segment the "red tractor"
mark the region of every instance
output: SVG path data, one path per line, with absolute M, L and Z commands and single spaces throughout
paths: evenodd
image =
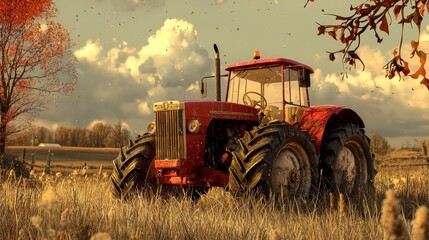
M 154 104 L 154 122 L 150 123 L 145 134 L 130 141 L 129 146 L 122 148 L 119 155 L 113 162 L 112 184 L 113 196 L 123 200 L 130 192 L 150 186 L 170 185 L 192 188 L 205 188 L 213 186 L 226 186 L 234 194 L 255 192 L 280 199 L 306 198 L 316 191 L 321 180 L 327 190 L 359 200 L 368 190 L 372 189 L 375 172 L 373 165 L 373 158 L 369 148 L 369 141 L 364 132 L 364 123 L 357 113 L 350 109 L 338 106 L 310 106 L 308 90 L 313 69 L 299 62 L 283 58 L 270 58 L 260 59 L 258 51 L 253 60 L 231 64 L 226 67 L 227 74 L 220 76 L 219 49 L 214 45 L 216 54 L 215 69 L 216 101 L 165 101 Z M 228 77 L 225 101 L 221 101 L 220 80 L 222 76 Z M 207 86 L 203 77 L 201 93 L 205 96 Z

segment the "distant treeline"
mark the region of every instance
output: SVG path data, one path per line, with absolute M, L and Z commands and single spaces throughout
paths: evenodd
M 113 125 L 107 123 L 99 122 L 88 128 L 69 128 L 61 126 L 58 127 L 53 130 L 47 129 L 49 128 L 39 126 L 10 136 L 8 140 L 8 145 L 36 146 L 42 143 L 55 143 L 64 146 L 89 147 L 120 147 L 126 145 L 131 135 L 130 131 L 124 126 L 123 122 L 119 121 Z
M 388 140 L 377 132 L 374 132 L 369 135 L 369 137 L 371 141 L 371 145 L 370 146 L 371 152 L 377 155 L 385 155 L 395 150 L 389 143 Z M 415 151 L 422 151 L 423 147 L 428 148 L 429 148 L 429 139 L 417 140 L 419 139 L 414 139 L 414 140 L 410 142 L 410 141 L 403 142 L 401 147 L 397 150 L 404 149 Z
M 45 127 L 36 127 L 13 135 L 8 138 L 8 145 L 25 146 L 36 146 L 42 143 L 56 143 L 65 146 L 88 147 L 121 147 L 126 145 L 128 141 L 132 136 L 131 132 L 127 129 L 122 121 L 118 121 L 116 124 L 112 125 L 100 121 L 89 128 L 68 128 L 63 126 L 59 126 L 53 130 L 51 130 Z M 371 152 L 372 152 L 378 155 L 385 155 L 394 150 L 389 143 L 388 140 L 378 133 L 374 132 L 369 135 L 371 142 Z M 429 149 L 429 140 L 416 140 L 413 142 L 405 142 L 401 148 L 414 149 L 419 149 L 425 144 Z

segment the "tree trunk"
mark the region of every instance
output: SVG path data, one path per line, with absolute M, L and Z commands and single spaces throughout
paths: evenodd
M 0 155 L 3 155 L 5 153 L 6 147 L 6 143 L 7 131 L 6 133 L 7 126 L 7 122 L 3 121 L 3 117 L 1 122 L 0 120 Z
M 6 143 L 7 135 L 7 123 L 8 125 L 7 117 L 7 113 L 3 111 L 1 111 L 0 116 L 1 114 L 0 127 L 0 155 L 3 155 L 5 152 Z

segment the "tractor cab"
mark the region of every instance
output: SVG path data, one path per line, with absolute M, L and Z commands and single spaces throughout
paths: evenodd
M 227 102 L 237 103 L 252 106 L 259 110 L 261 121 L 271 121 L 276 120 L 285 121 L 293 124 L 299 121 L 305 108 L 310 107 L 310 101 L 308 91 L 308 87 L 310 87 L 310 74 L 314 72 L 312 68 L 295 61 L 283 58 L 278 58 L 258 59 L 257 56 L 254 60 L 228 65 L 226 69 L 229 73 L 226 97 Z

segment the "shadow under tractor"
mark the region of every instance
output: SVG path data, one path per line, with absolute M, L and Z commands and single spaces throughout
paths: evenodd
M 130 141 L 128 146 L 122 148 L 117 158 L 113 160 L 113 172 L 111 176 L 113 196 L 118 199 L 125 199 L 132 193 L 148 188 L 157 189 L 163 186 L 174 186 L 189 189 L 206 189 L 213 186 L 224 186 L 235 196 L 247 193 L 256 193 L 268 198 L 280 200 L 309 198 L 319 190 L 319 186 L 323 186 L 324 191 L 331 191 L 337 196 L 341 193 L 351 200 L 360 201 L 372 190 L 375 172 L 369 146 L 370 142 L 364 131 L 364 122 L 356 112 L 348 108 L 333 105 L 321 106 L 311 106 L 309 97 L 310 77 L 313 72 L 312 68 L 296 61 L 283 58 L 260 58 L 259 52 L 255 52 L 254 59 L 231 64 L 226 67 L 227 74 L 220 75 L 219 49 L 215 46 L 215 75 L 206 77 L 201 80 L 201 92 L 204 98 L 207 93 L 206 78 L 215 78 L 215 101 L 167 101 L 155 103 L 153 107 L 155 121 L 149 124 L 146 133 Z M 227 77 L 225 100 L 221 100 L 221 77 Z

